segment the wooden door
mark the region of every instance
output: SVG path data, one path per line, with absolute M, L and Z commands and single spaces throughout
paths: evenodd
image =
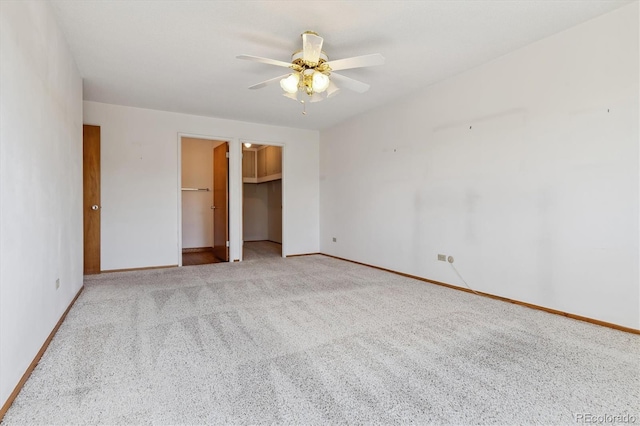
M 84 125 L 83 128 L 83 210 L 84 244 L 84 274 L 95 274 L 100 273 L 101 268 L 100 261 L 100 126 Z
M 228 212 L 228 143 L 226 142 L 214 148 L 213 163 L 213 172 L 214 178 L 213 185 L 214 191 L 213 195 L 214 209 L 214 244 L 213 251 L 215 256 L 221 260 L 229 262 L 229 249 L 228 245 L 229 237 Z

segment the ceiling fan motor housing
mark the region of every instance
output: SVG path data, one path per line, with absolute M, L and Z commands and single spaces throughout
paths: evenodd
M 328 58 L 327 54 L 323 51 L 320 53 L 319 58 L 317 63 L 308 62 L 304 60 L 303 55 L 303 50 L 300 50 L 292 54 L 292 64 L 296 65 L 302 68 L 316 68 L 321 67 L 324 63 L 328 62 Z M 326 66 L 327 70 L 330 67 Z

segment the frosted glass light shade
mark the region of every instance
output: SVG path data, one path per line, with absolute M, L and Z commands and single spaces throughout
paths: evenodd
M 247 148 L 249 148 L 253 145 L 252 144 L 247 142 L 245 144 L 244 142 L 244 146 Z
M 299 78 L 299 74 L 297 73 L 292 73 L 287 77 L 280 80 L 280 84 L 283 90 L 288 93 L 293 93 L 297 92 L 298 88 Z
M 322 73 L 316 71 L 313 75 L 312 84 L 313 91 L 317 93 L 321 93 L 326 90 L 329 85 L 330 81 L 328 76 Z

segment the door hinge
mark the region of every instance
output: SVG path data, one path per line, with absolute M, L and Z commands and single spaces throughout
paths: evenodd
M 225 154 L 227 159 L 228 157 L 229 159 L 229 152 L 226 152 Z
M 230 247 L 230 242 L 228 241 L 226 241 L 226 247 Z

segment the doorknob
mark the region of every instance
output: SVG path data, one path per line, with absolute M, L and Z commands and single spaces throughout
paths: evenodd
M 91 208 L 93 210 L 98 210 L 99 208 L 99 206 L 97 205 L 92 205 Z
M 211 209 L 215 209 L 216 207 L 215 206 L 211 206 Z

